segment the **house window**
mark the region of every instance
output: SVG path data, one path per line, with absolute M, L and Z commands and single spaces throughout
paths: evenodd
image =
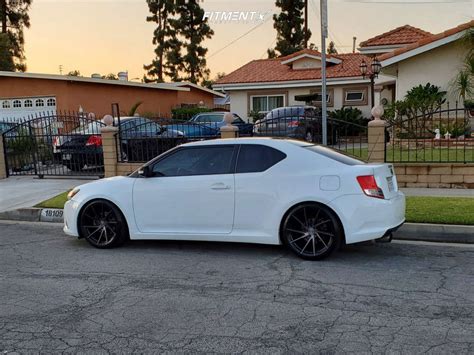
M 32 107 L 33 105 L 33 104 L 32 100 L 28 100 L 30 99 L 24 101 L 24 107 Z
M 367 105 L 367 88 L 350 88 L 344 89 L 343 94 L 343 105 L 360 106 Z
M 310 94 L 316 94 L 316 98 L 311 103 L 316 106 L 321 106 L 322 100 L 322 94 L 319 88 L 316 90 L 310 90 Z M 333 102 L 334 90 L 333 88 L 328 88 L 326 94 L 326 100 L 327 106 L 331 107 L 333 106 Z
M 283 107 L 285 103 L 284 95 L 258 95 L 254 96 L 251 96 L 251 111 L 262 112 L 267 112 L 272 110 L 276 108 Z
M 354 102 L 359 102 L 364 100 L 364 92 L 358 91 L 347 91 L 345 97 L 345 101 L 350 102 L 350 101 Z
M 14 100 L 13 102 L 13 106 L 14 108 L 18 108 L 22 107 L 22 104 L 20 100 Z
M 44 100 L 42 99 L 37 99 L 35 102 L 35 106 L 38 107 L 43 107 L 44 105 Z
M 10 101 L 3 101 L 2 104 L 2 108 L 6 109 L 11 107 L 10 105 Z
M 56 100 L 53 98 L 51 98 L 47 100 L 47 106 L 55 106 L 56 104 Z

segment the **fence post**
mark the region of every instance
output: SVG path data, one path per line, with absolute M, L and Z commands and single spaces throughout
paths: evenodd
M 4 179 L 7 178 L 7 170 L 5 158 L 4 141 L 4 137 L 1 133 L 0 136 L 0 179 Z
M 371 111 L 372 115 L 374 119 L 368 123 L 368 156 L 367 158 L 368 162 L 385 162 L 385 137 L 386 121 L 382 120 L 381 117 L 384 112 L 383 106 L 379 105 L 373 107 Z
M 117 165 L 118 151 L 117 147 L 116 136 L 118 132 L 118 127 L 113 126 L 113 116 L 107 115 L 103 117 L 103 122 L 107 125 L 101 128 L 102 144 L 103 149 L 104 169 L 104 177 L 111 177 L 117 175 Z
M 239 134 L 238 129 L 238 127 L 231 125 L 234 120 L 233 114 L 229 112 L 227 112 L 224 116 L 224 122 L 226 122 L 226 125 L 222 126 L 220 129 L 221 138 L 238 138 Z

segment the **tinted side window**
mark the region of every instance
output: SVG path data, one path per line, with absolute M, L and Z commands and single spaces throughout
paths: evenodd
M 265 171 L 285 158 L 286 158 L 286 154 L 280 151 L 270 147 L 261 145 L 252 145 L 242 145 L 239 152 L 236 173 L 245 173 L 260 172 Z
M 154 164 L 152 170 L 155 174 L 161 176 L 183 176 L 200 175 L 227 174 L 232 172 L 231 170 L 234 146 L 216 146 L 212 147 L 183 148 Z

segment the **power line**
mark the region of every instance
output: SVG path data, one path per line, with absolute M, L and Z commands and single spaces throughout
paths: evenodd
M 272 17 L 268 17 L 266 20 L 260 23 L 252 28 L 248 31 L 243 34 L 230 42 L 226 45 L 207 57 L 207 59 L 209 59 L 218 54 L 236 42 L 242 38 L 246 36 L 264 24 Z

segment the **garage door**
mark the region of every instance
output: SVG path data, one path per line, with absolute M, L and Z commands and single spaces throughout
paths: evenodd
M 39 114 L 47 112 L 54 114 L 56 112 L 57 102 L 55 96 L 40 96 L 36 97 L 8 98 L 0 98 L 0 121 L 11 120 L 18 120 Z

